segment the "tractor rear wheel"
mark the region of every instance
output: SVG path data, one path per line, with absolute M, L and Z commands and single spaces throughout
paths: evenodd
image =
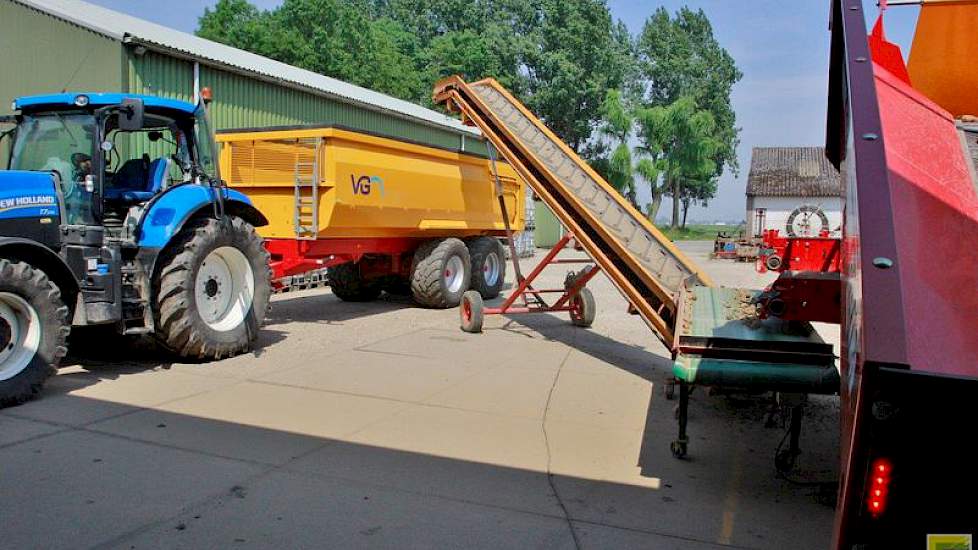
M 253 226 L 238 217 L 230 217 L 226 226 L 216 219 L 202 219 L 191 223 L 182 231 L 160 259 L 161 268 L 155 281 L 155 312 L 157 336 L 164 345 L 184 358 L 202 360 L 220 359 L 251 350 L 267 312 L 271 292 L 269 255 Z
M 412 264 L 411 290 L 415 301 L 422 305 L 433 308 L 446 308 L 458 306 L 464 293 L 469 289 L 471 280 L 471 259 L 468 249 L 462 241 L 456 238 L 447 238 L 425 242 L 416 250 Z
M 377 299 L 381 293 L 382 287 L 379 280 L 375 281 L 366 281 L 361 277 L 359 265 L 353 262 L 343 263 L 329 268 L 327 274 L 328 283 L 334 295 L 344 301 L 355 302 L 365 302 Z
M 26 263 L 0 259 L 0 408 L 19 404 L 36 396 L 45 382 L 56 370 L 57 366 L 66 353 L 66 340 L 70 330 L 68 318 L 69 311 L 63 302 L 59 288 L 42 272 Z
M 483 299 L 491 299 L 497 297 L 502 289 L 505 281 L 506 267 L 505 252 L 500 240 L 492 237 L 478 237 L 468 242 L 472 266 L 471 289 L 478 291 Z

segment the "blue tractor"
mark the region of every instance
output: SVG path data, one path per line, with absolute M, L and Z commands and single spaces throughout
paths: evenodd
M 215 144 L 204 105 L 147 96 L 110 93 L 64 93 L 15 99 L 13 116 L 0 120 L 8 128 L 0 137 L 9 148 L 8 170 L 0 171 L 0 406 L 15 405 L 35 396 L 66 353 L 66 341 L 72 326 L 111 325 L 122 335 L 150 334 L 171 351 L 188 360 L 219 359 L 251 349 L 268 307 L 271 288 L 267 252 L 255 228 L 268 222 L 245 195 L 229 189 L 220 178 Z

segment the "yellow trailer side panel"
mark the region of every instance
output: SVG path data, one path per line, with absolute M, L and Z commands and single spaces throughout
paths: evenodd
M 488 160 L 477 156 L 334 128 L 305 128 L 294 130 L 278 130 L 219 134 L 222 173 L 230 185 L 249 196 L 270 221 L 269 225 L 259 230 L 267 238 L 313 237 L 296 233 L 297 209 L 309 220 L 317 219 L 315 238 L 345 237 L 350 238 L 464 236 L 484 234 L 502 235 L 505 229 Z M 524 185 L 512 168 L 504 162 L 497 162 L 510 224 L 514 232 L 524 228 Z M 300 194 L 311 196 L 309 188 L 313 179 L 318 180 L 316 207 L 296 203 L 296 176 L 304 186 Z

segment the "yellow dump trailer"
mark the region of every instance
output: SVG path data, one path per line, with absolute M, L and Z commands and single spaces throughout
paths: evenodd
M 272 270 L 277 278 L 328 266 L 328 280 L 335 294 L 344 300 L 359 301 L 374 299 L 383 291 L 413 295 L 419 303 L 433 307 L 456 306 L 462 294 L 471 288 L 490 298 L 498 294 L 505 280 L 505 256 L 499 238 L 505 236 L 507 223 L 514 232 L 524 229 L 524 185 L 514 170 L 502 160 L 493 165 L 488 158 L 463 151 L 445 149 L 337 128 L 303 126 L 299 127 L 223 132 L 217 135 L 221 148 L 221 171 L 230 186 L 248 195 L 270 223 L 260 231 L 272 256 Z M 503 202 L 509 220 L 503 220 Z

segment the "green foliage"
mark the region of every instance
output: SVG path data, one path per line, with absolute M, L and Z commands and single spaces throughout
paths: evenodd
M 730 101 L 731 88 L 743 76 L 727 51 L 721 47 L 714 36 L 711 23 L 702 10 L 694 11 L 684 7 L 672 17 L 665 8 L 660 7 L 646 22 L 636 44 L 638 70 L 644 85 L 643 102 L 649 105 L 668 105 L 683 97 L 689 97 L 698 105 L 712 114 L 716 126 L 715 135 L 719 144 L 714 154 L 715 175 L 719 176 L 725 167 L 737 171 L 736 150 L 739 140 L 735 117 Z
M 651 183 L 652 199 L 648 214 L 653 220 L 664 196 L 674 196 L 673 223 L 679 224 L 679 207 L 709 200 L 716 192 L 716 180 L 725 168 L 736 171 L 737 127 L 730 101 L 731 88 L 742 76 L 730 55 L 718 43 L 705 13 L 684 8 L 672 15 L 662 7 L 647 19 L 641 33 L 634 38 L 622 21 L 613 22 L 605 0 L 286 0 L 277 8 L 263 12 L 245 0 L 220 0 L 199 19 L 198 35 L 430 107 L 431 86 L 437 79 L 457 73 L 469 81 L 493 76 L 518 97 L 556 133 L 634 203 L 636 175 Z M 637 137 L 640 145 L 632 152 L 629 143 Z
M 604 0 L 287 0 L 271 11 L 260 11 L 245 0 L 219 0 L 213 9 L 206 9 L 199 22 L 198 35 L 414 102 L 430 105 L 431 85 L 439 78 L 457 73 L 470 80 L 493 76 L 518 96 L 573 148 L 583 148 L 599 121 L 599 108 L 607 89 L 622 85 L 628 53 L 623 44 L 623 26 L 614 26 Z
M 673 197 L 672 227 L 680 225 L 679 214 L 680 199 L 688 198 L 692 200 L 708 200 L 716 190 L 716 154 L 722 143 L 715 137 L 716 125 L 711 112 L 699 108 L 691 97 L 681 97 L 669 105 L 639 108 L 636 112 L 637 132 L 641 144 L 635 149 L 645 162 L 642 170 L 652 176 L 662 175 L 663 184 L 659 185 L 656 177 L 646 177 L 652 187 L 653 205 L 659 204 L 664 194 Z M 653 219 L 657 212 L 656 206 L 649 214 Z
M 601 106 L 600 113 L 604 122 L 599 129 L 602 134 L 612 140 L 613 149 L 604 169 L 604 174 L 609 182 L 621 193 L 634 201 L 635 191 L 631 151 L 628 142 L 632 129 L 632 115 L 623 102 L 621 93 L 617 90 L 612 89 L 607 92 L 605 99 Z

